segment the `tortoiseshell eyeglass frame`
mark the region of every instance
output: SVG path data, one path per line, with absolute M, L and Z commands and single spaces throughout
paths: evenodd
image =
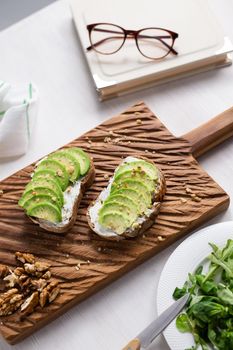
M 164 58 L 171 53 L 177 56 L 178 52 L 173 48 L 176 38 L 178 38 L 178 33 L 172 31 L 167 29 L 162 28 L 154 27 L 143 28 L 139 30 L 127 30 L 117 25 L 110 23 L 106 23 L 95 23 L 87 25 L 87 29 L 89 33 L 90 46 L 87 47 L 87 51 L 94 50 L 99 53 L 105 55 L 109 55 L 113 54 L 117 52 L 121 49 L 125 42 L 127 38 L 134 38 L 137 48 L 142 55 L 147 58 L 155 60 L 159 60 Z M 163 36 L 160 35 L 153 38 L 157 39 L 163 45 L 169 50 L 162 56 L 156 57 L 150 57 L 146 55 L 142 52 L 138 43 L 138 39 L 141 32 L 148 29 L 151 30 L 158 30 L 163 31 L 168 34 Z M 92 41 L 91 35 L 94 30 L 114 34 L 123 34 L 122 40 L 122 44 L 115 51 L 108 53 L 104 53 L 95 48 L 97 47 L 105 42 L 105 41 L 110 39 L 110 38 L 114 39 L 117 37 L 110 37 L 99 41 L 94 43 Z M 98 28 L 94 28 L 101 25 L 109 25 L 118 28 L 122 32 Z M 172 40 L 172 44 L 170 45 L 162 39 L 166 39 L 168 38 Z M 141 38 L 147 38 L 147 35 L 142 35 Z

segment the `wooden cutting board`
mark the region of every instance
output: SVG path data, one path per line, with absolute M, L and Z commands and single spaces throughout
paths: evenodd
M 227 208 L 229 204 L 229 197 L 224 191 L 199 165 L 193 156 L 199 156 L 233 134 L 233 108 L 225 112 L 208 123 L 180 138 L 173 136 L 160 121 L 147 107 L 144 103 L 138 103 L 120 115 L 112 118 L 72 142 L 68 146 L 80 146 L 92 155 L 96 169 L 96 179 L 91 189 L 87 191 L 81 203 L 78 218 L 72 230 L 65 235 L 58 235 L 44 231 L 30 221 L 24 214 L 23 210 L 18 207 L 17 203 L 30 177 L 34 164 L 23 169 L 1 182 L 0 189 L 4 191 L 0 198 L 0 263 L 15 266 L 14 252 L 19 251 L 26 251 L 34 254 L 52 265 L 51 271 L 54 277 L 59 281 L 61 288 L 61 294 L 55 301 L 43 310 L 39 307 L 24 320 L 20 321 L 18 313 L 0 319 L 0 327 L 1 333 L 9 343 L 13 344 L 20 341 L 24 338 L 62 314 L 71 307 L 102 288 L 136 266 L 157 253 L 179 238 Z M 140 238 L 119 242 L 108 242 L 98 237 L 89 229 L 85 215 L 87 206 L 107 184 L 108 179 L 122 159 L 130 155 L 146 156 L 160 166 L 166 176 L 167 190 L 161 210 L 155 224 Z M 79 270 L 75 268 L 79 262 L 84 263 Z

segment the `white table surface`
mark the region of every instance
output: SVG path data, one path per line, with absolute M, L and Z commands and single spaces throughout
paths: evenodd
M 181 135 L 211 118 L 233 105 L 233 66 L 203 74 L 102 103 L 98 101 L 92 82 L 77 39 L 68 4 L 64 1 L 59 1 L 0 33 L 0 78 L 13 83 L 32 81 L 38 86 L 40 93 L 40 108 L 36 128 L 29 152 L 21 158 L 0 163 L 0 179 L 4 178 L 42 156 L 70 141 L 104 120 L 119 113 L 140 100 L 144 100 L 174 134 Z M 178 242 L 100 292 L 72 309 L 63 316 L 14 347 L 14 350 L 66 350 L 70 349 L 89 350 L 119 350 L 133 337 L 152 321 L 156 314 L 156 288 L 161 271 L 167 258 L 178 244 Z M 233 169 L 233 140 L 231 139 L 201 158 L 200 162 L 204 169 L 233 197 L 232 175 Z M 232 22 L 233 4 L 232 0 L 211 0 L 210 5 L 229 36 L 233 41 L 233 29 Z M 161 335 L 150 347 L 150 350 L 169 350 L 165 341 Z M 233 216 L 233 205 L 227 211 L 214 219 L 211 223 L 231 220 Z M 0 350 L 8 350 L 12 347 L 0 339 Z

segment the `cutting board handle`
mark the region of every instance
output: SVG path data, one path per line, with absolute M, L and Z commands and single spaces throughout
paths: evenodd
M 191 145 L 193 157 L 198 157 L 202 155 L 208 151 L 224 141 L 233 135 L 233 107 L 232 107 L 209 121 L 184 135 L 183 136 Z

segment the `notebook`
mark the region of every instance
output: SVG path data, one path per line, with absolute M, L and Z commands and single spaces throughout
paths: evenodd
M 228 37 L 224 35 L 223 31 L 209 7 L 207 1 L 201 0 L 108 0 L 99 0 L 95 2 L 91 0 L 70 0 L 73 17 L 82 48 L 88 64 L 100 100 L 103 100 L 141 89 L 212 69 L 226 66 L 232 63 L 230 54 L 233 50 L 233 46 Z M 100 22 L 114 23 L 126 29 L 138 30 L 142 28 L 155 27 L 166 28 L 178 33 L 180 37 L 176 39 L 174 47 L 178 55 L 169 54 L 166 58 L 158 61 L 149 60 L 140 54 L 133 40 L 126 40 L 124 45 L 117 53 L 110 55 L 102 55 L 93 50 L 87 52 L 86 48 L 90 45 L 89 36 L 86 25 Z

